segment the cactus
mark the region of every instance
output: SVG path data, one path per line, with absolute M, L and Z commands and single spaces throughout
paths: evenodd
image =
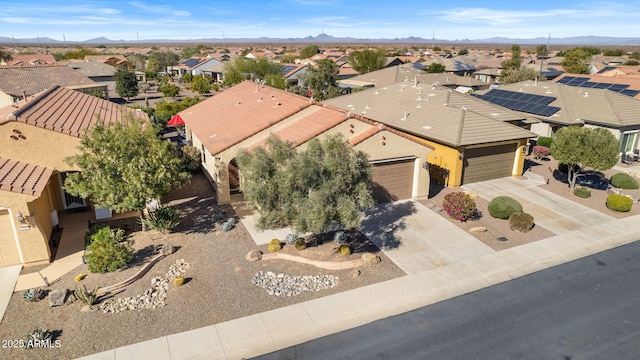
M 32 348 L 38 345 L 35 344 L 51 340 L 52 336 L 50 332 L 46 329 L 37 328 L 27 335 L 25 342 L 25 348 Z
M 296 234 L 295 234 L 289 233 L 291 234 L 286 235 L 285 240 L 286 243 L 290 245 L 293 245 L 296 241 L 298 238 Z
M 23 297 L 25 301 L 30 302 L 36 302 L 42 299 L 43 295 L 43 291 L 41 289 L 37 288 L 27 289 L 23 294 Z
M 347 242 L 347 237 L 344 231 L 337 231 L 334 235 L 334 237 L 333 241 L 337 244 L 343 244 Z
M 300 238 L 294 242 L 294 248 L 297 250 L 304 250 L 306 247 L 306 242 L 304 239 Z
M 83 285 L 83 290 L 79 289 L 76 285 L 74 292 L 74 296 L 79 300 L 85 304 L 90 306 L 96 303 L 97 297 L 96 295 L 98 291 L 99 287 L 98 284 L 91 292 L 87 289 L 86 285 Z
M 281 250 L 281 244 L 279 239 L 272 239 L 269 244 L 268 246 L 268 250 L 271 252 L 276 252 L 280 250 Z

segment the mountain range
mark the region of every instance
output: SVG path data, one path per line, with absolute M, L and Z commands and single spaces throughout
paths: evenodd
M 393 38 L 379 38 L 375 39 L 344 37 L 336 37 L 325 34 L 320 34 L 315 36 L 309 36 L 302 38 L 272 38 L 268 37 L 250 38 L 216 38 L 182 39 L 178 40 L 172 39 L 119 40 L 112 40 L 105 37 L 95 38 L 83 41 L 60 41 L 48 37 L 26 38 L 12 38 L 0 36 L 0 44 L 13 45 L 56 45 L 71 44 L 76 45 L 81 44 L 100 45 L 135 44 L 205 43 L 334 43 L 354 44 L 363 43 L 391 44 L 395 43 L 402 44 L 484 44 L 505 44 L 538 45 L 542 44 L 559 45 L 579 45 L 630 46 L 640 46 L 640 38 L 634 37 L 616 37 L 588 36 L 557 38 L 546 38 L 542 37 L 527 39 L 522 39 L 502 37 L 495 37 L 483 39 L 464 39 L 460 40 L 428 39 L 417 37 Z

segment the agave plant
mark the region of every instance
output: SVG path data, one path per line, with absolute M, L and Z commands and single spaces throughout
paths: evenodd
M 43 292 L 41 289 L 37 288 L 27 289 L 23 294 L 23 297 L 25 301 L 30 302 L 35 302 L 41 300 L 43 296 Z
M 141 221 L 144 225 L 157 230 L 163 233 L 167 233 L 170 230 L 176 227 L 181 222 L 182 218 L 182 214 L 177 208 L 169 206 L 161 206 L 156 209 L 148 212 L 148 214 L 142 216 Z
M 290 245 L 293 245 L 296 241 L 298 238 L 299 237 L 295 234 L 291 233 L 285 236 L 285 242 Z
M 25 343 L 26 348 L 31 348 L 35 346 L 39 343 L 46 342 L 47 340 L 51 340 L 52 336 L 50 332 L 46 329 L 36 328 L 32 332 L 28 334 Z
M 337 231 L 334 235 L 334 237 L 333 241 L 337 244 L 343 244 L 347 242 L 347 237 L 344 231 Z

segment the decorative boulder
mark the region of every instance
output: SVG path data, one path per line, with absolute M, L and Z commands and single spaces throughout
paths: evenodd
M 372 253 L 367 252 L 362 255 L 362 258 L 364 265 L 375 265 L 381 262 L 381 258 L 376 255 Z
M 64 305 L 66 299 L 67 293 L 67 289 L 63 289 L 59 290 L 55 290 L 49 291 L 48 298 L 50 307 L 52 307 Z
M 472 233 L 477 233 L 486 232 L 488 228 L 480 226 L 478 227 L 473 227 L 469 229 L 469 232 Z
M 245 259 L 248 261 L 253 262 L 261 260 L 262 256 L 263 253 L 260 251 L 256 249 L 253 250 L 246 254 Z

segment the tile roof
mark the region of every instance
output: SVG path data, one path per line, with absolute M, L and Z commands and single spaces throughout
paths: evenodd
M 73 90 L 55 86 L 37 95 L 37 96 L 19 107 L 7 116 L 7 120 L 19 121 L 31 125 L 77 137 L 84 135 L 89 128 L 99 122 L 121 122 L 127 118 L 129 114 L 140 119 L 148 119 L 147 114 L 141 111 L 122 106 L 109 101 Z
M 432 89 L 431 85 L 398 83 L 380 88 L 374 88 L 327 100 L 323 103 L 338 107 L 399 130 L 427 139 L 454 146 L 459 146 L 534 137 L 533 133 L 506 122 L 506 121 L 525 120 L 525 116 L 473 98 L 470 96 L 439 88 Z
M 0 158 L 0 190 L 2 190 L 29 195 L 40 196 L 42 192 L 45 188 L 53 172 L 53 169 L 27 163 L 4 158 Z
M 635 126 L 640 125 L 640 100 L 615 92 L 603 89 L 583 88 L 548 82 L 527 81 L 501 86 L 500 89 L 553 97 L 557 98 L 547 105 L 561 108 L 558 112 L 549 117 L 534 116 L 540 119 L 563 124 L 574 124 L 589 123 L 616 127 Z M 476 93 L 483 95 L 484 91 Z
M 58 65 L 54 66 L 36 66 L 14 67 L 0 67 L 0 91 L 15 97 L 23 97 L 23 90 L 27 96 L 31 96 L 55 85 L 59 85 L 65 87 L 83 85 L 98 85 L 94 81 L 74 70 L 64 65 Z
M 67 64 L 67 66 L 77 71 L 85 76 L 90 78 L 95 77 L 113 77 L 118 70 L 116 67 L 109 65 L 105 63 L 89 61 L 74 61 Z
M 39 62 L 41 62 L 47 65 L 55 64 L 56 62 L 55 58 L 50 54 L 11 54 L 12 58 L 10 61 L 9 59 L 5 65 L 4 63 L 1 65 L 15 66 L 36 65 L 40 65 Z
M 214 155 L 237 144 L 258 132 L 267 128 L 310 106 L 310 100 L 304 97 L 248 81 L 244 81 L 179 113 L 189 128 L 198 136 L 210 153 Z

